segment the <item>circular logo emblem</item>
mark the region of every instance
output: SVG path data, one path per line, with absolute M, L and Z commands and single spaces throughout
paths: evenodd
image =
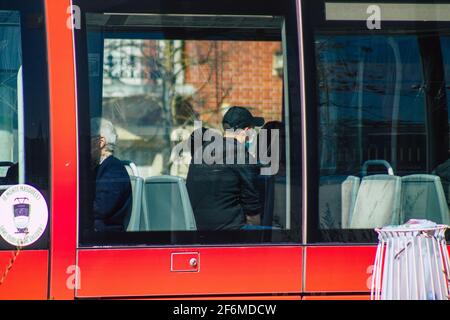
M 41 193 L 33 187 L 28 185 L 16 185 L 7 189 L 0 197 L 0 236 L 9 243 L 16 246 L 27 246 L 35 242 L 41 237 L 45 230 L 48 222 L 48 208 L 45 200 Z

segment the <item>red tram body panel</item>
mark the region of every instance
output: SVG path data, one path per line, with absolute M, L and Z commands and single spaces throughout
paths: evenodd
M 79 250 L 78 255 L 78 262 L 82 272 L 80 288 L 77 292 L 77 297 L 166 296 L 196 295 L 200 296 L 215 295 L 236 295 L 252 293 L 257 294 L 295 294 L 301 291 L 301 266 L 302 249 L 297 247 L 273 248 L 198 248 L 139 250 L 114 249 L 108 250 Z M 184 266 L 177 270 L 171 263 L 176 255 L 186 253 Z M 198 258 L 198 270 L 188 270 L 192 251 Z M 273 260 L 273 264 L 267 263 Z
M 73 37 L 71 29 L 62 27 L 67 25 L 67 9 L 70 5 L 70 1 L 46 1 L 47 44 L 49 59 L 49 79 L 52 150 L 51 149 L 52 209 L 50 264 L 50 299 L 73 299 L 75 293 L 66 286 L 69 266 L 76 265 L 78 186 L 77 133 L 76 116 L 75 69 L 73 50 Z
M 48 252 L 39 250 L 40 251 L 28 251 L 20 252 L 16 257 L 13 267 L 6 276 L 0 290 L 0 298 L 3 300 L 18 300 L 22 299 L 45 300 L 48 296 Z M 15 255 L 15 252 L 3 251 L 0 255 L 0 264 L 6 268 L 10 264 L 12 259 Z

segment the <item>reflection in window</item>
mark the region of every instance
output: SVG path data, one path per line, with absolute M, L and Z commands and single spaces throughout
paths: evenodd
M 87 38 L 88 48 L 90 118 L 104 118 L 113 125 L 117 139 L 113 156 L 122 162 L 127 173 L 132 192 L 132 210 L 124 219 L 123 231 L 164 231 L 231 230 L 245 228 L 252 230 L 285 230 L 291 228 L 290 208 L 285 204 L 289 188 L 286 177 L 290 174 L 285 154 L 288 137 L 284 113 L 288 110 L 283 106 L 283 54 L 281 38 L 282 19 L 277 17 L 215 18 L 210 16 L 191 18 L 190 17 L 126 16 L 120 28 L 115 24 L 118 20 L 105 15 L 87 14 L 88 28 Z M 219 186 L 229 182 L 239 188 L 249 182 L 245 176 L 240 176 L 240 170 L 220 163 L 219 167 L 207 167 L 206 163 L 194 164 L 191 142 L 195 130 L 203 128 L 207 132 L 202 138 L 206 141 L 208 134 L 223 140 L 224 129 L 222 119 L 231 106 L 243 106 L 255 117 L 263 117 L 265 121 L 254 126 L 253 136 L 239 142 L 244 146 L 253 143 L 257 173 L 251 180 L 250 192 L 231 192 L 220 194 Z M 246 197 L 252 197 L 252 206 L 237 210 L 241 216 L 236 223 L 236 217 L 214 222 L 202 217 L 227 214 L 225 202 L 234 204 Z M 251 35 L 248 40 L 241 34 L 235 39 L 226 37 L 240 28 L 250 26 L 260 31 L 259 36 Z M 264 168 L 271 167 L 267 157 L 277 162 L 275 171 L 269 175 L 261 173 Z M 206 37 L 199 36 L 207 27 L 224 28 Z M 120 185 L 118 175 L 102 184 L 110 188 Z M 199 39 L 185 38 L 186 31 L 182 28 L 189 28 Z M 162 26 L 176 28 L 165 33 L 151 29 Z M 193 194 L 201 185 L 203 194 L 194 198 Z M 258 138 L 264 130 L 270 132 L 263 140 Z M 102 220 L 112 224 L 112 213 Z M 205 213 L 204 201 L 209 202 L 209 211 Z M 260 157 L 263 149 L 268 147 L 265 157 Z M 245 216 L 249 216 L 260 215 L 256 220 Z M 121 206 L 127 201 L 124 195 Z M 217 180 L 211 179 L 218 173 Z M 245 154 L 251 154 L 250 147 Z M 229 32 L 225 27 L 234 28 Z M 192 183 L 200 183 L 195 188 Z M 137 25 L 140 31 L 134 31 Z M 98 166 L 94 174 L 98 174 Z
M 319 185 L 319 229 L 370 229 L 390 224 L 401 224 L 412 218 L 427 219 L 440 223 L 449 223 L 448 168 L 448 112 L 445 79 L 449 79 L 448 57 L 450 53 L 450 43 L 433 32 L 426 34 L 338 35 L 317 32 L 315 42 L 319 96 L 319 126 L 318 131 L 320 180 Z

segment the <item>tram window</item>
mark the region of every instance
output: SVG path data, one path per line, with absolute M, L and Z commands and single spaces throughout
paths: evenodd
M 87 32 L 77 38 L 87 44 L 86 64 L 89 82 L 89 110 L 84 110 L 85 118 L 114 125 L 117 138 L 113 157 L 121 160 L 125 170 L 101 186 L 93 175 L 85 179 L 98 189 L 115 188 L 125 194 L 119 202 L 120 219 L 102 219 L 97 206 L 98 196 L 94 190 L 91 196 L 94 208 L 85 208 L 81 216 L 87 236 L 84 242 L 89 243 L 106 241 L 124 243 L 161 241 L 180 242 L 253 241 L 291 241 L 297 237 L 299 217 L 292 217 L 290 202 L 292 187 L 290 183 L 291 164 L 288 157 L 290 138 L 289 108 L 283 84 L 286 78 L 286 55 L 283 43 L 283 18 L 276 16 L 237 16 L 86 13 Z M 244 157 L 255 154 L 240 164 L 237 157 L 228 162 L 224 141 L 238 141 L 235 151 L 242 145 Z M 247 129 L 248 137 L 242 140 L 224 129 Z M 229 110 L 238 111 L 224 128 L 223 119 Z M 82 138 L 87 139 L 93 129 L 86 126 Z M 198 163 L 194 151 L 199 147 L 202 151 Z M 103 199 L 107 200 L 112 194 L 105 191 Z M 272 138 L 272 148 L 267 148 L 267 140 Z
M 355 241 L 357 235 L 368 241 L 374 241 L 374 228 L 392 224 L 401 224 L 411 219 L 427 219 L 435 222 L 448 224 L 450 220 L 449 208 L 450 200 L 449 189 L 450 167 L 448 93 L 450 74 L 450 27 L 440 16 L 421 5 L 406 4 L 416 9 L 398 17 L 391 10 L 380 31 L 368 31 L 366 21 L 358 17 L 361 4 L 325 3 L 326 17 L 311 30 L 314 39 L 315 79 L 316 100 L 317 124 L 315 128 L 317 149 L 317 214 L 312 220 L 315 226 L 311 239 L 326 240 Z M 400 27 L 398 21 L 413 21 L 417 15 L 437 19 L 432 27 L 406 24 Z M 335 6 L 353 6 L 351 14 L 344 10 L 334 11 Z M 387 21 L 396 21 L 395 27 Z M 445 10 L 449 9 L 449 5 L 442 5 Z
M 45 30 L 45 24 L 42 1 L 0 1 L 0 196 L 13 185 L 20 184 L 31 185 L 41 193 L 49 206 L 49 114 L 48 87 Z M 44 234 L 38 241 L 26 248 L 35 249 L 48 249 L 48 227 Z M 10 245 L 0 238 L 0 249 L 12 249 Z
M 19 141 L 19 114 L 23 117 L 23 98 L 21 94 L 22 79 L 21 64 L 22 57 L 21 54 L 20 13 L 17 11 L 6 11 L 0 11 L 0 40 L 3 44 L 0 54 L 0 156 L 0 189 L 4 189 L 19 182 L 18 166 L 19 160 L 19 142 L 22 149 L 23 147 L 23 141 Z M 23 165 L 24 160 L 22 156 L 21 162 Z

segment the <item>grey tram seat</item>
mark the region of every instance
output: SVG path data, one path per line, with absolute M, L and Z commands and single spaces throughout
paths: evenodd
M 332 229 L 349 228 L 349 219 L 355 203 L 360 181 L 359 177 L 342 175 L 336 175 L 332 176 L 323 176 L 320 178 L 319 195 L 320 229 Z
M 286 191 L 287 193 L 286 186 L 286 176 L 275 176 L 274 183 L 274 196 L 272 220 L 271 221 L 265 220 L 263 221 L 263 225 L 267 226 L 271 226 L 275 229 L 279 228 L 283 229 L 286 228 L 287 223 L 286 218 Z
M 331 175 L 329 176 L 321 176 L 319 183 L 319 223 L 320 229 L 339 229 L 341 225 L 341 183 L 345 180 L 346 176 L 338 175 Z
M 437 223 L 448 224 L 450 221 L 448 207 L 440 178 L 438 176 L 425 174 L 417 174 L 402 177 L 402 210 L 401 215 L 403 223 L 413 218 L 430 220 Z
M 355 229 L 370 229 L 391 224 L 398 224 L 400 219 L 401 178 L 397 176 L 381 174 L 364 177 L 360 185 L 350 224 L 350 228 Z
M 143 195 L 143 208 L 140 223 L 140 231 L 185 231 L 197 229 L 195 220 L 185 182 L 181 177 L 164 175 L 147 178 L 145 179 Z
M 350 226 L 350 222 L 352 219 L 352 217 L 360 184 L 360 178 L 355 176 L 348 176 L 345 181 L 342 182 L 341 187 L 341 220 L 343 229 L 348 229 Z
M 285 213 L 286 211 L 285 203 L 286 191 L 286 178 L 283 176 L 276 176 L 259 176 L 259 182 L 263 189 L 262 199 L 264 204 L 263 209 L 263 213 L 261 217 L 261 226 L 270 227 L 274 229 L 278 229 L 282 226 L 286 226 L 286 220 L 284 215 L 279 213 Z
M 386 169 L 388 173 L 388 175 L 394 175 L 394 172 L 392 167 L 388 161 L 380 159 L 376 159 L 378 160 L 368 160 L 364 162 L 362 166 L 361 173 L 362 177 L 367 176 L 367 171 L 369 166 L 384 166 Z
M 142 198 L 144 179 L 140 177 L 134 176 L 130 176 L 130 180 L 132 189 L 132 211 L 129 223 L 126 230 L 127 232 L 140 231 L 140 222 L 141 216 Z
M 126 169 L 130 177 L 131 176 L 140 176 L 139 172 L 136 165 L 132 161 L 122 160 L 122 163 Z

